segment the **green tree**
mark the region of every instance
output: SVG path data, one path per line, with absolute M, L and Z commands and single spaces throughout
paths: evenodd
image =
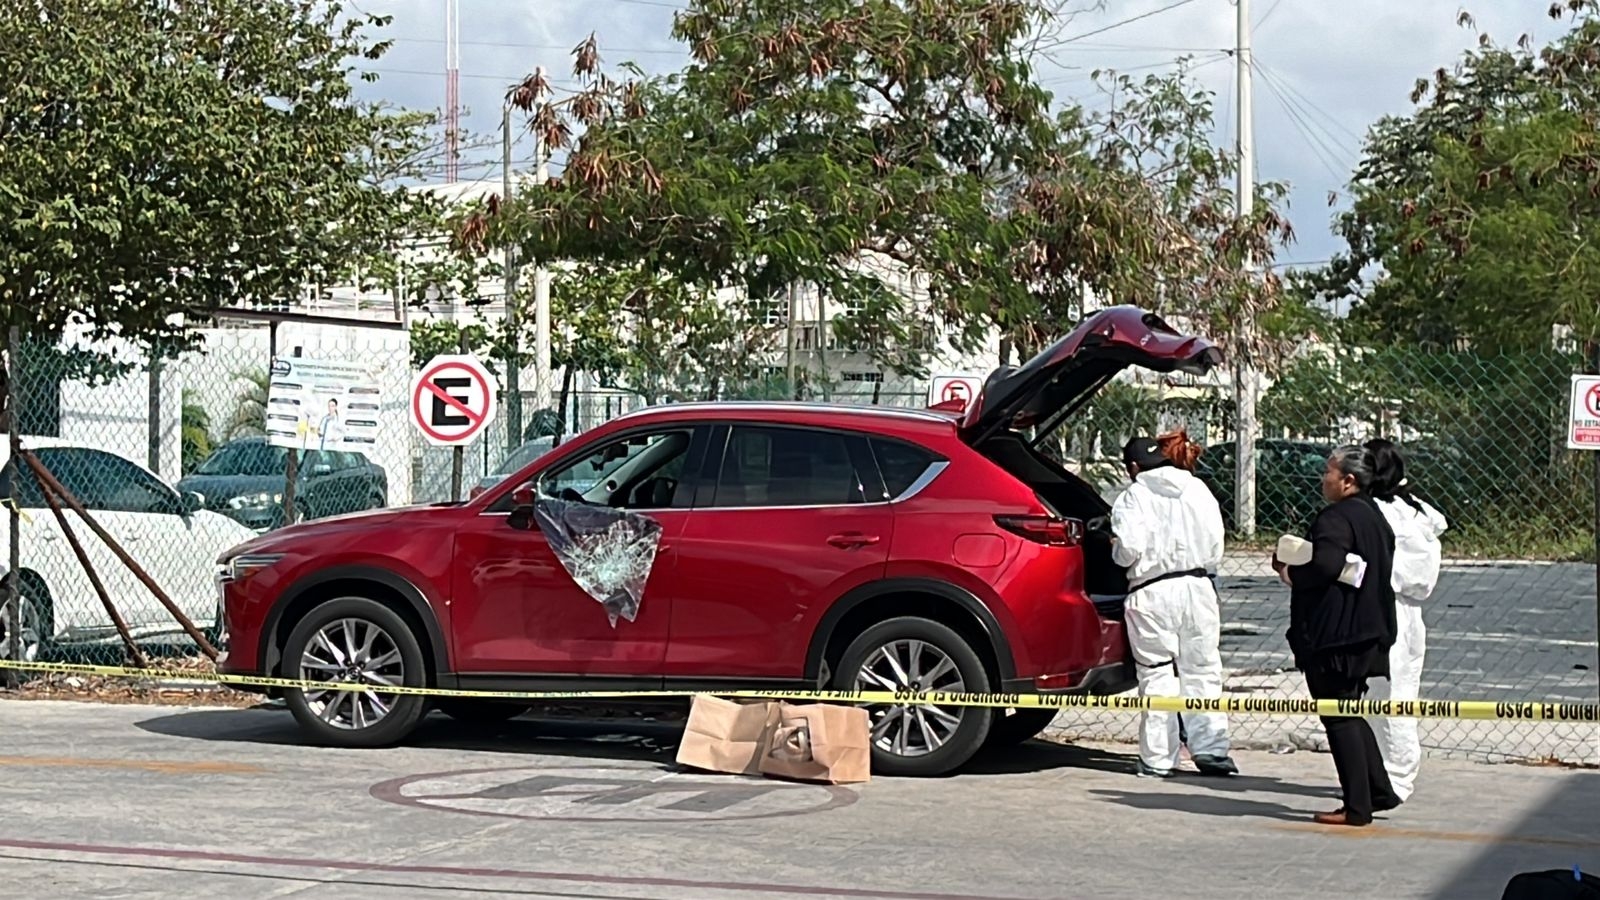
M 1363 158 L 1352 179 L 1353 208 L 1339 219 L 1337 229 L 1349 247 L 1323 272 L 1319 287 L 1328 296 L 1350 295 L 1357 302 L 1352 320 L 1360 339 L 1447 348 L 1468 345 L 1483 352 L 1546 347 L 1561 329 L 1571 329 L 1580 340 L 1600 339 L 1600 314 L 1593 302 L 1600 280 L 1600 152 L 1594 136 L 1600 123 L 1600 6 L 1593 0 L 1568 0 L 1550 7 L 1551 18 L 1571 20 L 1568 32 L 1536 51 L 1527 37 L 1508 47 L 1486 36 L 1454 66 L 1418 81 L 1412 99 L 1421 103 L 1412 115 L 1383 119 L 1370 130 Z
M 521 191 L 515 203 L 478 210 L 461 228 L 468 247 L 480 251 L 511 243 L 527 258 L 582 260 L 596 279 L 636 279 L 635 290 L 681 284 L 696 301 L 745 307 L 737 318 L 750 321 L 791 284 L 815 286 L 833 309 L 847 309 L 836 338 L 865 349 L 885 367 L 916 373 L 943 334 L 967 350 L 995 331 L 1026 352 L 1057 336 L 1082 315 L 1086 292 L 1195 316 L 1203 325 L 1269 322 L 1282 295 L 1274 278 L 1242 275 L 1246 258 L 1265 266 L 1291 231 L 1276 210 L 1279 188 L 1266 185 L 1254 216 L 1242 223 L 1232 217 L 1231 160 L 1210 145 L 1211 102 L 1185 78 L 1108 81 L 1119 102 L 1104 116 L 1051 112 L 1052 97 L 1034 79 L 1028 44 L 1052 13 L 1037 0 L 954 0 L 950 2 L 750 0 L 695 0 L 674 26 L 694 58 L 683 71 L 661 78 L 602 74 L 594 38 L 575 48 L 574 72 L 589 88 L 557 99 L 536 76 L 510 92 L 545 145 L 569 151 L 564 176 Z M 927 305 L 912 308 L 900 280 L 916 275 Z M 1254 350 L 1254 331 L 1238 350 Z
M 192 473 L 213 451 L 213 442 L 210 433 L 210 416 L 193 391 L 185 390 L 182 397 L 181 426 L 181 468 L 184 473 Z
M 225 302 L 257 304 L 284 300 L 394 259 L 394 229 L 436 209 L 430 196 L 401 188 L 397 181 L 427 149 L 426 118 L 356 101 L 349 75 L 387 49 L 365 34 L 387 20 L 366 16 L 346 17 L 341 4 L 300 0 L 20 0 L 0 5 L 0 268 L 0 325 L 52 341 L 72 322 L 88 327 L 96 337 L 121 336 L 176 353 L 193 343 L 184 315 L 203 315 Z
M 223 431 L 223 441 L 231 441 L 244 437 L 265 436 L 265 420 L 270 388 L 270 375 L 266 369 L 235 372 L 233 379 L 235 383 L 243 382 L 243 389 L 236 400 L 234 408 Z

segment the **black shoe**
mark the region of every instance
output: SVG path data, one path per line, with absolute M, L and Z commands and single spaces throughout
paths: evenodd
M 1202 754 L 1191 756 L 1192 760 L 1200 774 L 1208 776 L 1233 776 L 1239 773 L 1238 767 L 1231 757 Z
M 1388 812 L 1398 808 L 1402 805 L 1403 801 L 1396 797 L 1391 797 L 1380 800 L 1375 800 L 1373 806 L 1374 812 Z

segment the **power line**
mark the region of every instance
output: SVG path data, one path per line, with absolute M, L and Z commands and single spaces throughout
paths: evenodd
M 1295 98 L 1304 106 L 1309 107 L 1311 111 L 1320 115 L 1323 121 L 1328 123 L 1351 138 L 1358 148 L 1365 142 L 1365 138 L 1341 122 L 1335 117 L 1321 108 L 1313 101 L 1298 89 L 1289 79 L 1286 74 L 1273 70 L 1272 76 L 1278 81 L 1280 87 L 1288 93 L 1291 98 Z M 1263 67 L 1258 55 L 1253 58 L 1257 67 Z
M 549 51 L 571 53 L 574 48 L 566 46 L 533 44 L 529 43 L 461 40 L 458 44 L 474 46 Z M 598 49 L 605 53 L 654 54 L 683 56 L 689 52 L 686 48 L 669 49 L 665 48 L 643 48 L 611 47 L 601 44 Z M 444 39 L 412 37 L 398 37 L 390 39 L 396 42 L 411 43 L 444 44 Z
M 1262 82 L 1285 113 L 1292 125 L 1336 183 L 1342 182 L 1345 176 L 1338 172 L 1337 153 L 1329 150 L 1324 141 L 1314 134 L 1297 112 L 1292 108 L 1283 95 L 1258 67 L 1253 65 L 1252 69 L 1263 75 Z
M 1270 81 L 1273 88 L 1281 93 L 1287 102 L 1312 126 L 1325 138 L 1327 143 L 1345 157 L 1353 158 L 1358 155 L 1358 149 L 1361 145 L 1362 141 L 1346 128 L 1335 121 L 1327 113 L 1317 110 L 1326 120 L 1334 121 L 1334 125 L 1355 139 L 1354 145 L 1348 144 L 1325 124 L 1317 119 L 1308 106 L 1315 110 L 1315 105 L 1302 98 L 1297 98 L 1297 94 L 1276 71 L 1269 71 L 1258 61 L 1253 61 L 1254 68 L 1262 75 L 1263 80 Z
M 1130 17 L 1126 19 L 1081 34 L 1066 38 L 1047 46 L 1046 49 L 1080 41 L 1080 40 L 1107 32 L 1114 29 L 1182 7 L 1194 2 L 1194 0 L 1178 0 L 1166 6 Z
M 1063 48 L 1072 52 L 1089 51 L 1111 51 L 1115 52 L 1136 51 L 1170 52 L 1174 53 L 1219 51 L 1227 48 L 1212 46 L 1183 46 L 1161 45 L 1118 44 L 1104 43 L 1081 43 L 1074 41 L 1070 46 Z
M 1056 76 L 1040 80 L 1040 86 L 1046 86 L 1091 78 L 1096 73 L 1122 74 L 1180 65 L 1185 61 L 1182 57 L 1128 67 L 1104 66 L 1093 67 L 1057 64 L 1063 69 L 1074 70 L 1085 74 Z M 1220 55 L 1223 51 L 1211 51 Z
M 1234 123 L 1235 109 L 1237 101 L 1237 66 L 1229 66 L 1228 96 L 1226 101 L 1225 112 L 1222 124 L 1222 135 L 1230 135 L 1235 129 Z M 1238 152 L 1237 142 L 1233 141 L 1234 151 Z M 1227 55 L 1232 58 L 1232 52 Z
M 1279 7 L 1284 0 L 1274 0 L 1273 4 L 1267 10 L 1252 26 L 1252 31 L 1259 30 L 1264 23 L 1268 20 Z

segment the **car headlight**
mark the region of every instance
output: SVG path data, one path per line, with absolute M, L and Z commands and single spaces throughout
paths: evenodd
M 283 558 L 282 554 L 245 554 L 233 558 L 225 563 L 222 568 L 221 579 L 228 581 L 235 581 L 247 577 L 254 572 L 271 566 Z
M 281 504 L 283 497 L 282 493 L 262 492 L 238 496 L 228 500 L 228 506 L 233 510 L 263 508 Z

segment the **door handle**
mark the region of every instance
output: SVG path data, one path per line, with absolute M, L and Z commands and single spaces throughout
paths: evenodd
M 852 532 L 832 535 L 826 540 L 830 545 L 842 549 L 853 549 L 865 546 L 876 545 L 881 541 L 877 535 L 868 535 Z

